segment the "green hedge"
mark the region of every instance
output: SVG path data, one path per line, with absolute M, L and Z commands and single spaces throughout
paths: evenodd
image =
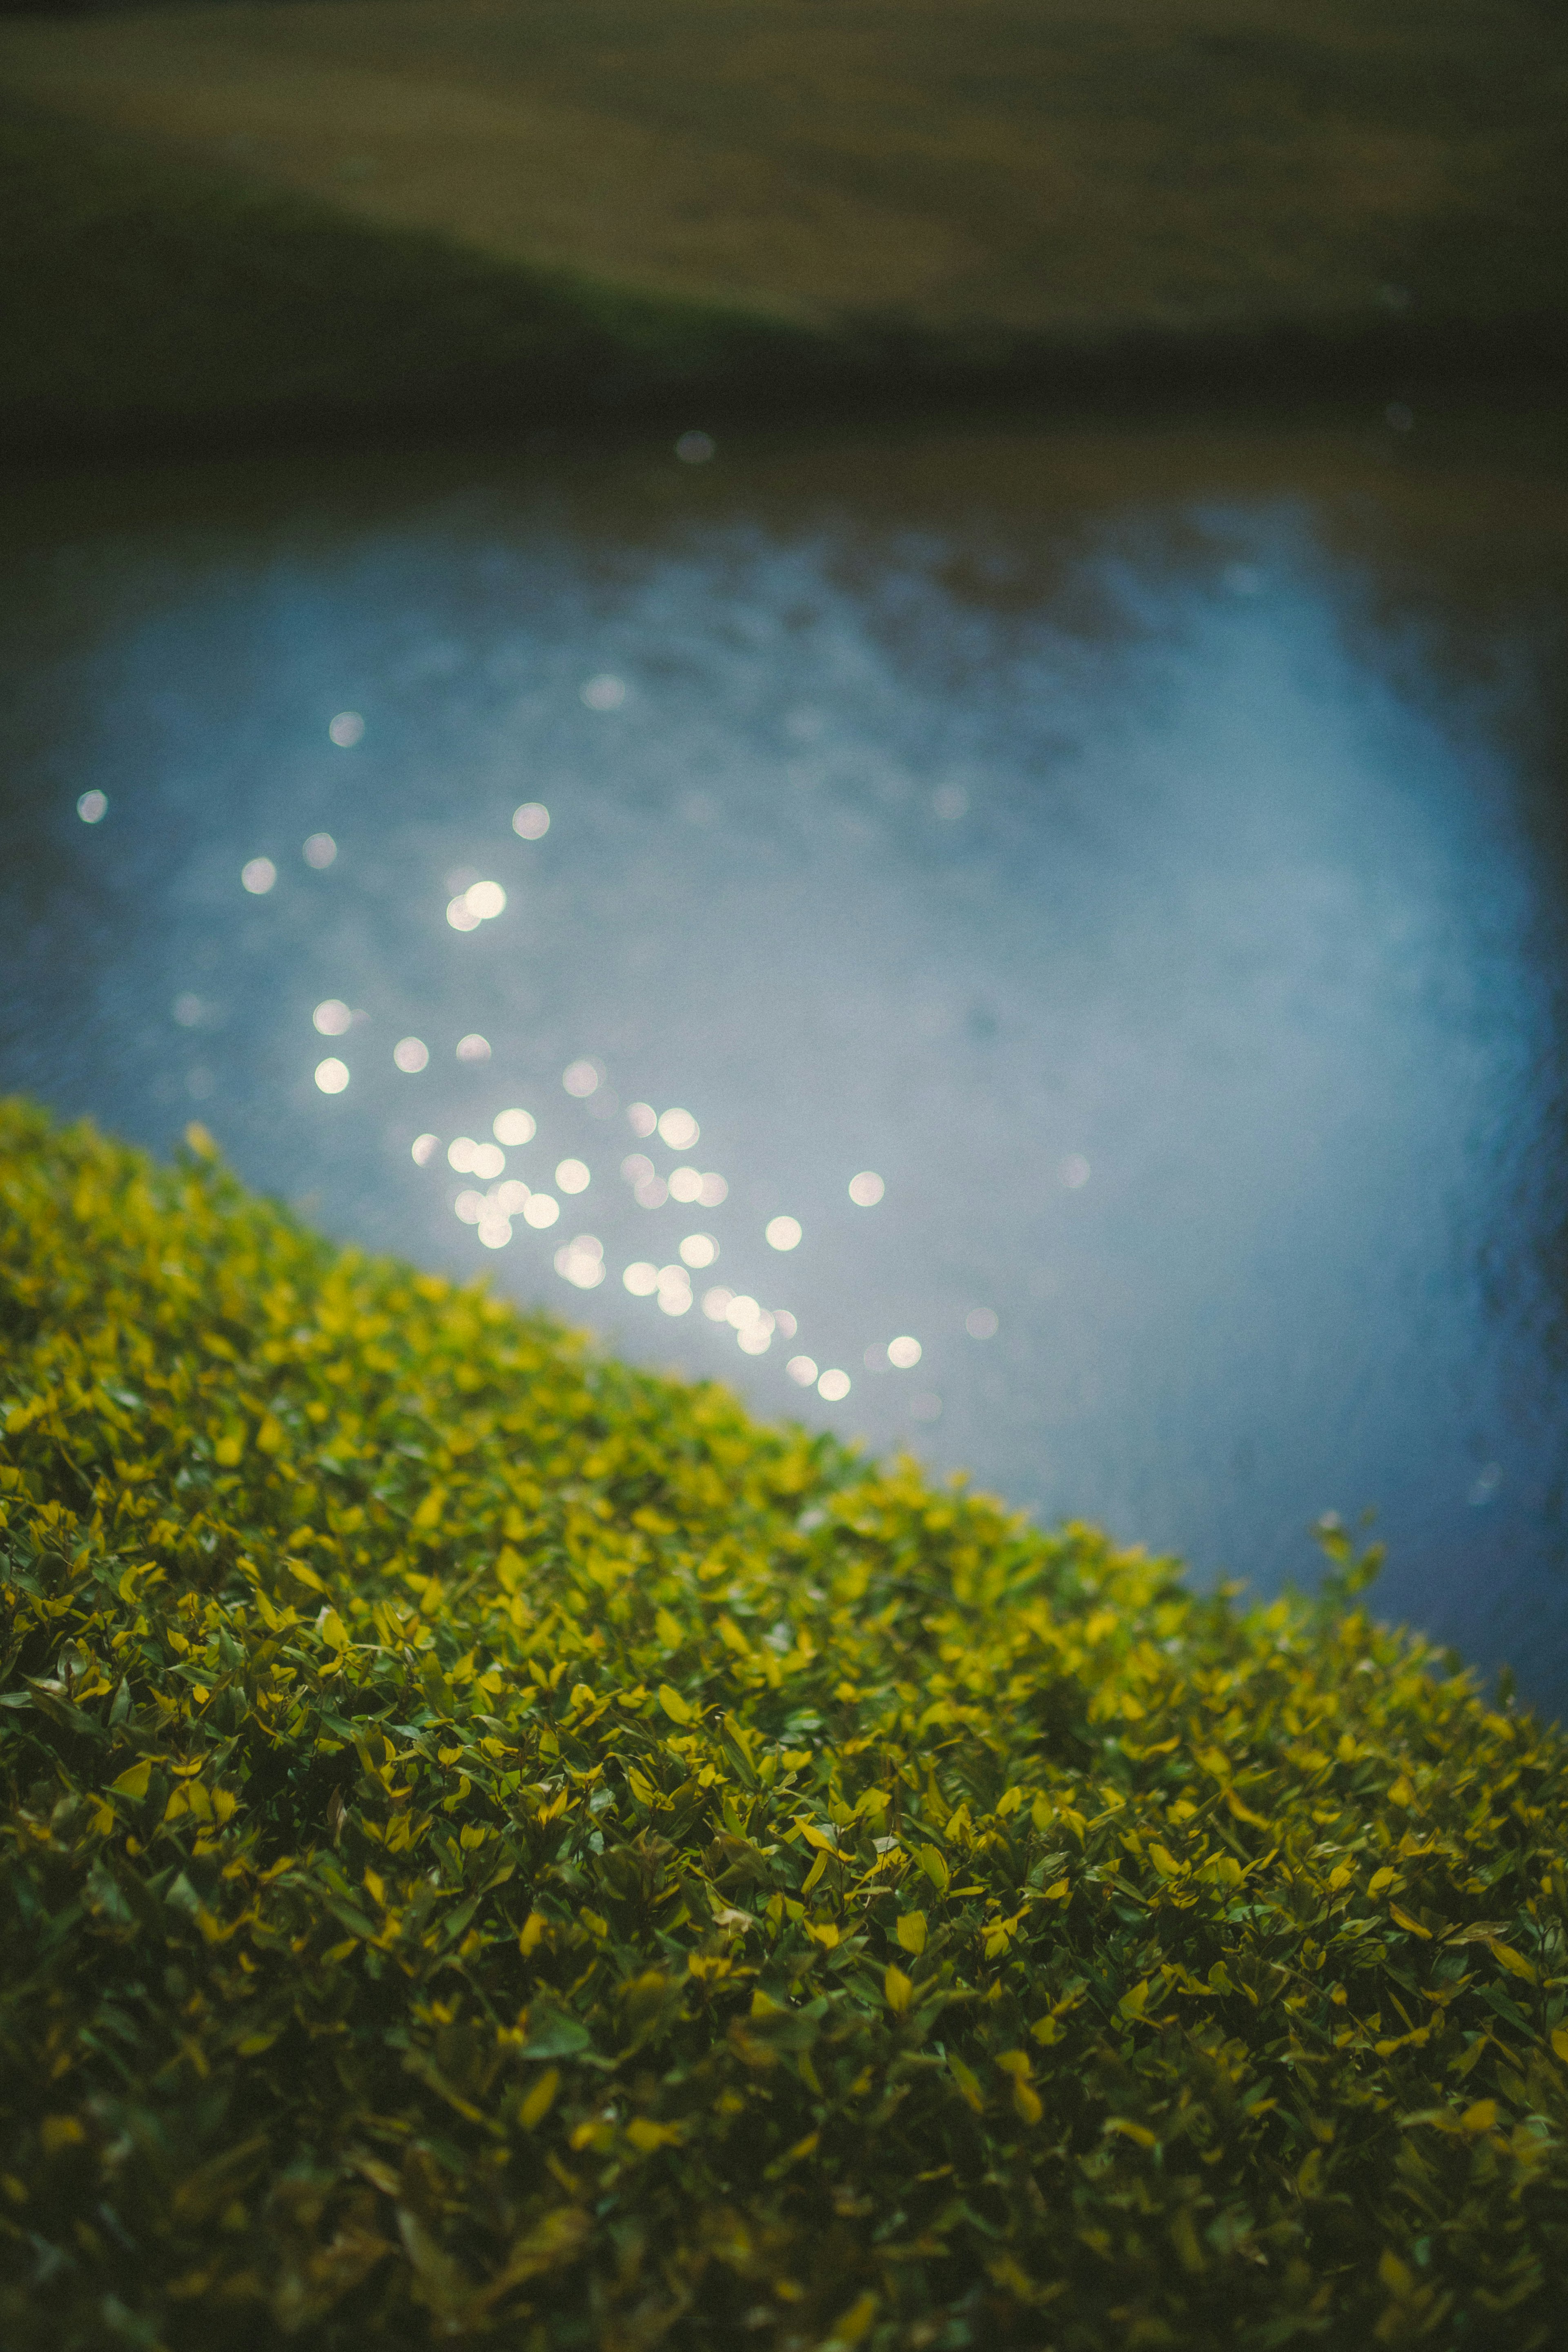
M 639 1374 L 539 1317 L 314 1237 L 226 1174 L 203 1135 L 174 1171 L 18 1104 L 0 1107 L 4 1819 L 0 1832 L 0 2329 L 9 2347 L 407 2347 L 489 2336 L 521 2352 L 1103 2348 L 1559 2345 L 1568 2278 L 1564 1743 L 1360 1611 L 1345 1548 L 1328 1600 L 1243 1610 L 1084 1528 L 1037 1534 L 994 1504 L 795 1429 L 759 1427 L 724 1391 Z

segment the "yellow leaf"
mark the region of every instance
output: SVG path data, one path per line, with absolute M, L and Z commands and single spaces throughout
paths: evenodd
M 432 1529 L 439 1523 L 447 1498 L 445 1487 L 436 1486 L 425 1496 L 413 1514 L 411 1524 L 415 1529 L 423 1532 Z
M 914 1911 L 900 1916 L 898 1919 L 895 1931 L 898 1943 L 904 1950 L 916 1957 L 923 1952 L 927 1938 L 927 1922 L 923 1912 Z
M 1390 2250 L 1385 2250 L 1380 2258 L 1378 2269 L 1379 2279 L 1389 2293 L 1402 2299 L 1408 2297 L 1413 2292 L 1415 2284 L 1414 2275 L 1407 2266 Z
M 894 1964 L 889 1963 L 885 1970 L 884 1991 L 888 2005 L 896 2016 L 906 2014 L 912 2002 L 914 1989 L 911 1979 Z
M 531 2131 L 546 2116 L 556 2095 L 560 2082 L 559 2069 L 552 2067 L 540 2076 L 522 2102 L 519 2111 L 520 2119 L 525 2128 Z
M 694 1718 L 694 1710 L 688 1701 L 668 1683 L 660 1685 L 658 1696 L 660 1706 L 666 1715 L 678 1725 L 689 1725 Z
M 1551 2041 L 1552 2049 L 1557 2057 L 1565 2063 L 1568 2063 L 1568 2027 L 1559 2026 L 1552 2032 Z
M 259 1450 L 269 1454 L 277 1454 L 287 1444 L 286 1433 L 280 1423 L 269 1413 L 263 1420 L 258 1431 L 256 1442 Z
M 1268 1821 L 1244 1804 L 1232 1790 L 1227 1790 L 1226 1799 L 1227 1808 L 1236 1818 L 1249 1825 L 1257 1827 L 1267 1832 L 1271 1826 Z
M 660 2124 L 648 2118 L 638 2116 L 626 2126 L 626 2138 L 643 2153 L 651 2153 L 663 2146 L 679 2144 L 682 2136 L 679 2126 Z
M 870 2328 L 879 2309 L 879 2297 L 869 2290 L 859 2296 L 854 2305 L 835 2322 L 826 2339 L 835 2346 L 852 2347 L 861 2341 Z
M 1384 1866 L 1374 1873 L 1369 1882 L 1368 1892 L 1373 1895 L 1380 1894 L 1394 1883 L 1396 1874 L 1391 1867 Z
M 228 1435 L 217 1440 L 214 1449 L 215 1462 L 221 1467 L 231 1468 L 237 1465 L 241 1458 L 242 1445 L 240 1438 L 235 1435 Z
M 1153 2147 L 1157 2143 L 1157 2136 L 1153 2131 L 1127 2118 L 1113 2117 L 1107 2120 L 1101 2129 L 1108 2132 L 1114 2131 L 1126 2137 L 1142 2147 Z
M 143 1759 L 121 1774 L 110 1786 L 110 1792 L 122 1795 L 131 1800 L 139 1801 L 146 1796 L 151 1775 L 151 1759 Z
M 321 1578 L 310 1567 L 293 1556 L 288 1556 L 285 1562 L 289 1574 L 299 1582 L 325 1596 L 329 1591 Z
M 341 1619 L 335 1609 L 329 1607 L 322 1612 L 318 1623 L 318 1629 L 328 1646 L 340 1652 L 347 1646 L 348 1638 Z
M 1489 1948 L 1495 1959 L 1509 1971 L 1525 1981 L 1532 1984 L 1536 1982 L 1536 1971 L 1531 1962 L 1521 1954 L 1496 1939 L 1489 1939 Z
M 550 1924 L 545 1916 L 537 1911 L 532 1911 L 525 1922 L 519 1937 L 520 1952 L 525 1957 L 531 1956 L 547 1931 Z
M 1179 1874 L 1181 1866 L 1164 1845 L 1158 1843 L 1151 1843 L 1149 1849 L 1149 1856 L 1163 1877 L 1171 1878 Z
M 941 1895 L 946 1892 L 950 1883 L 950 1872 L 944 1858 L 934 1845 L 928 1843 L 921 1846 L 917 1851 L 917 1858 L 923 1872 Z
M 53 2115 L 45 2117 L 41 2124 L 40 2134 L 45 2153 L 51 2156 L 65 2147 L 84 2141 L 87 2136 L 82 2125 L 76 2117 L 65 2115 Z
M 1038 2124 L 1043 2115 L 1042 2104 L 1036 2090 L 1021 2077 L 1016 2077 L 1012 2085 L 1012 2100 L 1016 2111 L 1025 2123 L 1031 2126 Z
M 1426 1940 L 1432 1940 L 1431 1932 L 1396 1904 L 1390 1902 L 1390 1915 L 1394 1921 L 1410 1932 Z
M 1484 2099 L 1474 2103 L 1462 2113 L 1460 2119 L 1462 2129 L 1473 2134 L 1489 2132 L 1495 2126 L 1498 2115 L 1498 2102 L 1493 2099 Z
M 960 2059 L 949 2052 L 947 2063 L 956 2085 L 968 2105 L 977 2113 L 982 2112 L 985 2103 L 984 2089 L 973 2071 Z

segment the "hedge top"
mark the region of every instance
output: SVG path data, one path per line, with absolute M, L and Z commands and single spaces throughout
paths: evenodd
M 484 2336 L 521 2347 L 836 2348 L 1548 2345 L 1568 2285 L 1568 2055 L 1563 1743 L 1359 1611 L 1347 1547 L 1325 1602 L 1239 1610 L 1083 1528 L 1037 1534 L 991 1502 L 748 1418 L 724 1391 L 641 1375 L 483 1295 L 331 1247 L 241 1191 L 200 1135 L 175 1171 L 16 1104 L 0 1107 L 0 2316 L 12 2347 L 409 2346 Z

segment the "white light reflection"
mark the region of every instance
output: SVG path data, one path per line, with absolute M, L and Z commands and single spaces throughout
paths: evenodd
M 668 1108 L 658 1119 L 658 1128 L 661 1138 L 672 1150 L 688 1150 L 699 1139 L 700 1131 L 697 1120 L 689 1111 L 679 1108 Z
M 336 1057 L 327 1057 L 317 1066 L 314 1074 L 315 1083 L 320 1090 L 328 1095 L 337 1095 L 345 1089 L 350 1082 L 350 1072 L 345 1064 Z
M 411 1148 L 411 1156 L 416 1165 L 422 1168 L 428 1164 L 439 1147 L 439 1138 L 433 1133 L 424 1133 L 416 1138 Z
M 479 1147 L 473 1139 L 463 1135 L 454 1139 L 447 1147 L 447 1164 L 456 1173 L 474 1173 L 474 1156 Z
M 542 838 L 549 829 L 551 821 L 548 808 L 539 803 L 524 803 L 515 811 L 511 822 L 513 831 L 521 838 L 532 841 Z
M 782 1308 L 776 1308 L 773 1311 L 773 1320 L 776 1328 L 785 1338 L 793 1338 L 796 1336 L 798 1326 L 793 1314 Z
M 690 1166 L 680 1166 L 672 1171 L 668 1180 L 668 1192 L 671 1198 L 682 1204 L 693 1204 L 700 1199 L 703 1179 L 700 1171 Z
M 770 1220 L 765 1228 L 764 1237 L 771 1247 L 777 1251 L 787 1252 L 797 1246 L 802 1237 L 802 1227 L 797 1220 L 788 1215 L 780 1215 Z
M 477 1033 L 471 1033 L 459 1039 L 456 1048 L 457 1059 L 466 1064 L 478 1064 L 489 1061 L 491 1056 L 491 1048 L 488 1039 Z
M 478 1237 L 482 1244 L 493 1250 L 508 1245 L 512 1238 L 512 1227 L 509 1218 L 488 1213 L 479 1219 L 478 1226 Z
M 751 1356 L 759 1356 L 768 1350 L 775 1326 L 773 1317 L 763 1312 L 737 1333 L 738 1344 L 742 1350 Z
M 692 1304 L 692 1293 L 689 1275 L 684 1265 L 671 1265 L 659 1269 L 657 1277 L 658 1303 L 662 1311 L 668 1315 L 677 1316 L 686 1313 Z
M 553 1261 L 556 1272 L 581 1289 L 588 1289 L 598 1286 L 605 1277 L 603 1244 L 593 1234 L 580 1234 L 556 1251 Z
M 494 1187 L 492 1197 L 498 1209 L 509 1217 L 522 1213 L 531 1195 L 530 1187 L 516 1179 L 508 1179 Z
M 507 895 L 502 886 L 494 880 L 485 879 L 472 884 L 464 894 L 465 900 L 470 913 L 481 920 L 496 919 L 504 910 L 507 903 Z
M 320 832 L 310 835 L 302 845 L 302 855 L 306 863 L 314 870 L 321 871 L 332 866 L 338 853 L 336 841 L 330 834 Z
M 393 1056 L 395 1066 L 402 1072 L 412 1075 L 421 1073 L 428 1065 L 429 1052 L 424 1042 L 416 1037 L 409 1036 L 399 1041 L 394 1048 Z
M 920 1362 L 922 1353 L 921 1343 L 911 1336 L 902 1335 L 889 1343 L 886 1353 L 889 1363 L 898 1370 L 910 1370 Z
M 658 1268 L 650 1262 L 639 1261 L 628 1265 L 623 1275 L 624 1286 L 633 1297 L 645 1297 L 654 1295 L 658 1286 Z
M 99 824 L 107 813 L 109 804 L 108 796 L 100 790 L 93 789 L 81 794 L 75 804 L 79 820 L 89 825 Z
M 470 1160 L 471 1171 L 482 1181 L 488 1181 L 500 1175 L 505 1166 L 505 1155 L 499 1146 L 492 1143 L 475 1143 Z
M 840 1369 L 831 1369 L 822 1373 L 816 1382 L 817 1392 L 826 1402 L 837 1402 L 849 1393 L 851 1386 L 849 1376 Z
M 658 1125 L 658 1115 L 652 1106 L 644 1102 L 635 1102 L 627 1108 L 626 1118 L 633 1130 L 639 1138 L 648 1138 L 656 1131 Z
M 626 701 L 627 689 L 624 681 L 612 674 L 598 674 L 586 680 L 580 690 L 581 700 L 588 708 L 599 712 L 619 709 Z
M 581 1058 L 569 1065 L 563 1074 L 562 1083 L 564 1090 L 575 1098 L 584 1099 L 596 1091 L 603 1075 L 598 1066 L 589 1058 Z
M 585 1163 L 576 1158 L 566 1158 L 558 1163 L 555 1171 L 555 1181 L 561 1191 L 570 1195 L 581 1194 L 591 1182 L 591 1173 Z
M 733 1295 L 725 1286 L 713 1286 L 703 1294 L 702 1311 L 709 1319 L 718 1322 L 726 1322 Z
M 540 1230 L 547 1229 L 556 1222 L 560 1213 L 559 1204 L 552 1196 L 541 1192 L 532 1192 L 522 1209 L 523 1219 L 531 1227 Z
M 711 1265 L 716 1260 L 719 1254 L 719 1245 L 712 1236 L 699 1233 L 685 1236 L 679 1244 L 679 1255 L 687 1265 L 694 1269 L 702 1269 Z
M 328 999 L 316 1005 L 311 1017 L 313 1025 L 321 1035 L 334 1037 L 345 1034 L 352 1024 L 353 1015 L 350 1007 L 341 1000 Z
M 988 1339 L 995 1336 L 999 1327 L 999 1319 L 995 1311 L 988 1307 L 975 1307 L 965 1316 L 965 1329 L 969 1336 L 977 1339 Z
M 850 1199 L 858 1205 L 868 1207 L 878 1204 L 884 1197 L 885 1186 L 883 1179 L 874 1171 L 866 1171 L 858 1173 L 851 1180 L 847 1188 Z
M 469 908 L 466 892 L 454 897 L 448 901 L 446 911 L 446 919 L 451 928 L 465 934 L 479 928 L 481 918 Z
M 454 1202 L 454 1213 L 460 1221 L 470 1225 L 477 1225 L 485 1213 L 486 1205 L 484 1196 L 475 1190 L 466 1189 L 458 1195 Z
M 242 867 L 240 878 L 247 892 L 252 895 L 264 895 L 271 890 L 277 881 L 277 869 L 273 862 L 266 857 L 257 857 L 247 862 Z
M 492 1131 L 497 1140 L 509 1148 L 521 1147 L 531 1139 L 537 1131 L 535 1119 L 525 1109 L 514 1107 L 504 1109 L 497 1115 L 492 1123 Z
M 784 1367 L 788 1377 L 803 1388 L 809 1388 L 815 1385 L 818 1375 L 818 1366 L 809 1356 L 800 1354 L 789 1360 Z
M 365 723 L 362 714 L 353 710 L 345 710 L 334 715 L 329 725 L 328 731 L 331 740 L 339 748 L 353 748 L 362 740 L 365 730 Z
M 697 1198 L 700 1204 L 705 1207 L 714 1207 L 721 1204 L 727 1197 L 729 1188 L 724 1179 L 714 1171 L 706 1171 L 702 1174 Z

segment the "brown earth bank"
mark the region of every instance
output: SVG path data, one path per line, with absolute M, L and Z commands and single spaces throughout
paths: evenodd
M 10 229 L 0 262 L 0 427 L 12 447 L 360 430 L 375 419 L 546 421 L 708 404 L 754 408 L 994 388 L 1055 398 L 1163 397 L 1356 379 L 1397 394 L 1401 370 L 1486 375 L 1560 365 L 1568 316 L 1568 26 L 1557 11 L 1512 0 L 1483 12 L 1460 1 L 1106 0 L 1092 9 L 1000 0 L 288 0 L 56 16 L 7 11 L 0 24 L 0 194 Z

